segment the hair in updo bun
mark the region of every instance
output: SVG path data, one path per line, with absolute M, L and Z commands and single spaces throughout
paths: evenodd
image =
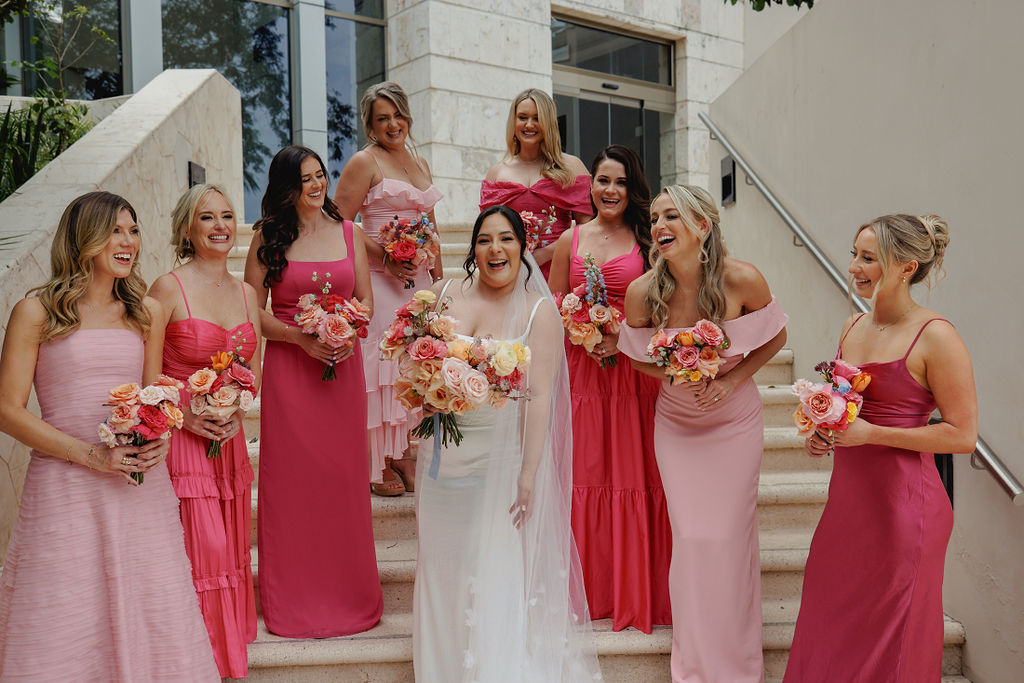
M 906 214 L 892 214 L 877 218 L 859 228 L 857 234 L 867 228 L 871 228 L 875 234 L 878 242 L 879 259 L 883 264 L 917 262 L 919 266 L 911 278 L 910 285 L 923 281 L 931 284 L 939 279 L 944 272 L 942 266 L 945 251 L 949 241 L 948 225 L 940 216 L 933 214 L 918 216 Z

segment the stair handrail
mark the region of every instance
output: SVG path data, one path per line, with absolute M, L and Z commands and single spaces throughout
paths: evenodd
M 712 139 L 717 139 L 731 156 L 749 180 L 758 190 L 790 229 L 808 250 L 834 283 L 844 292 L 850 291 L 847 280 L 817 244 L 799 224 L 730 142 L 706 112 L 698 112 L 698 117 L 707 127 L 711 134 Z M 979 436 L 975 449 L 971 454 L 970 464 L 973 469 L 987 470 L 1008 495 L 1015 506 L 1024 506 L 1024 487 L 996 454 L 989 448 L 984 439 Z M 854 306 L 860 311 L 865 313 L 870 310 L 868 303 L 854 294 L 851 298 Z

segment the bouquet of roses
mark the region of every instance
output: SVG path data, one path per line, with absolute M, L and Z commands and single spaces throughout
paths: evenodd
M 238 335 L 231 337 L 236 343 L 235 349 L 230 352 L 220 351 L 211 357 L 211 366 L 197 371 L 189 377 L 187 390 L 191 395 L 190 408 L 194 415 L 207 415 L 223 418 L 230 417 L 237 409 L 247 413 L 254 405 L 254 393 L 255 375 L 246 362 L 239 354 L 245 340 Z M 207 458 L 219 457 L 221 450 L 221 440 L 215 439 L 210 442 L 207 452 Z
M 823 361 L 815 366 L 815 370 L 821 373 L 825 383 L 813 383 L 805 379 L 798 379 L 793 386 L 793 392 L 800 398 L 800 406 L 794 413 L 794 421 L 801 436 L 810 436 L 819 426 L 833 431 L 845 431 L 857 416 L 863 402 L 862 392 L 870 383 L 871 377 L 860 369 L 838 359 L 833 361 Z
M 553 226 L 557 221 L 556 209 L 553 205 L 544 210 L 538 215 L 531 211 L 523 211 L 519 214 L 524 224 L 526 231 L 526 248 L 531 253 L 539 246 L 541 237 L 550 234 Z
M 383 245 L 387 256 L 401 263 L 411 263 L 416 266 L 426 264 L 427 270 L 433 269 L 440 251 L 440 240 L 435 228 L 426 213 L 421 213 L 420 217 L 413 219 L 394 219 L 381 228 L 377 237 Z M 411 288 L 416 284 L 408 279 L 404 284 L 405 289 Z
M 591 254 L 587 253 L 584 258 L 585 267 L 585 281 L 568 294 L 556 294 L 555 299 L 570 341 L 573 345 L 583 346 L 589 352 L 593 352 L 596 345 L 602 341 L 604 333 L 614 334 L 618 333 L 623 315 L 608 303 L 606 286 L 602 271 Z M 615 355 L 600 361 L 602 368 L 613 367 L 618 363 Z
M 714 379 L 722 362 L 719 351 L 729 348 L 729 341 L 721 328 L 710 320 L 700 319 L 691 330 L 685 330 L 670 336 L 663 329 L 656 332 L 648 346 L 647 353 L 658 366 L 663 368 L 671 384 L 684 381 L 696 382 L 706 379 Z
M 112 448 L 119 446 L 141 446 L 151 441 L 170 438 L 172 429 L 180 429 L 183 424 L 183 414 L 179 407 L 181 381 L 160 374 L 154 383 L 143 388 L 135 383 L 119 385 L 110 391 L 109 400 L 102 405 L 111 407 L 109 416 L 98 428 L 99 437 L 104 444 Z M 139 483 L 143 483 L 144 473 L 134 472 L 130 476 Z
M 323 275 L 323 283 L 319 295 L 310 293 L 302 295 L 298 301 L 299 313 L 294 316 L 295 321 L 305 334 L 315 335 L 322 342 L 335 349 L 344 346 L 353 347 L 356 338 L 366 338 L 368 333 L 367 328 L 370 320 L 368 308 L 356 298 L 348 299 L 329 293 L 332 286 L 329 272 Z M 321 381 L 329 381 L 337 379 L 334 363 L 332 362 L 323 369 Z M 313 271 L 311 280 L 315 283 L 322 278 L 317 272 Z

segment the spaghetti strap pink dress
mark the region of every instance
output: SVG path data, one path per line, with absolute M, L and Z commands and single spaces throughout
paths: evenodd
M 761 396 L 752 378 L 741 383 L 732 394 L 708 411 L 700 411 L 689 388 L 662 381 L 656 411 L 653 442 L 668 504 L 673 543 L 669 578 L 673 626 L 671 669 L 673 683 L 760 683 L 763 675 L 760 574 L 756 505 L 764 432 Z M 788 318 L 774 298 L 767 306 L 722 324 L 731 346 L 721 354 L 724 360 L 718 375 L 726 375 L 746 354 L 771 340 L 783 329 Z M 651 362 L 645 351 L 655 329 L 622 327 L 618 349 L 641 362 Z
M 374 303 L 374 314 L 368 329 L 368 336 L 362 340 L 362 354 L 366 387 L 370 458 L 370 481 L 381 482 L 386 458 L 400 459 L 408 446 L 408 433 L 420 419 L 420 410 L 409 411 L 395 399 L 394 383 L 398 376 L 398 360 L 381 360 L 378 345 L 398 308 L 408 301 L 416 290 L 429 288 L 431 281 L 425 265 L 417 272 L 414 287 L 407 289 L 379 263 L 371 261 L 370 272 Z M 415 218 L 422 213 L 430 213 L 443 196 L 433 185 L 421 191 L 409 182 L 384 177 L 380 182 L 371 187 L 360 210 L 363 231 L 369 239 L 377 240 L 380 229 L 391 220 Z
M 952 508 L 937 471 L 932 454 L 870 444 L 854 447 L 836 447 L 828 500 L 811 543 L 794 640 L 784 681 L 788 683 L 911 683 L 940 681 L 943 643 L 942 584 L 946 551 L 953 524 Z M 926 321 L 901 360 L 858 365 L 873 378 L 864 392 L 860 417 L 873 424 L 910 429 L 926 425 L 936 405 L 934 397 L 911 376 L 905 362 L 925 327 L 941 318 Z M 836 357 L 842 357 L 841 343 Z
M 0 681 L 127 681 L 140 682 L 220 681 L 192 582 L 175 495 L 166 467 L 158 466 L 146 473 L 144 484 L 135 488 L 121 478 L 33 451 L 25 482 L 20 510 L 0 578 Z M 68 434 L 99 447 L 97 427 L 108 415 L 108 391 L 117 385 L 142 381 L 144 349 L 139 333 L 125 329 L 79 329 L 65 337 L 40 345 L 34 381 L 43 421 Z
M 572 407 L 573 447 L 572 529 L 581 561 L 592 619 L 612 618 L 614 631 L 631 625 L 649 634 L 653 624 L 671 624 L 668 577 L 672 541 L 664 492 L 655 457 L 653 432 L 655 408 L 660 382 L 635 370 L 627 358 L 620 356 L 616 366 L 604 368 L 587 355 L 583 347 L 566 343 Z M 630 282 L 643 273 L 643 260 L 637 244 L 631 251 L 601 265 L 610 304 L 622 312 L 623 297 Z M 578 225 L 574 229 L 568 282 L 571 289 L 585 282 L 585 265 L 578 251 Z
M 257 623 L 250 552 L 251 512 L 251 485 L 254 478 L 243 432 L 223 443 L 220 457 L 206 458 L 208 440 L 184 429 L 173 436 L 167 462 L 172 484 L 180 501 L 180 515 L 185 534 L 185 548 L 192 564 L 192 577 L 221 676 L 241 679 L 247 676 L 247 643 L 255 640 Z M 240 355 L 247 360 L 252 358 L 257 342 L 246 304 L 247 321 L 229 330 L 209 321 L 192 317 L 186 294 L 177 275 L 172 273 L 181 290 L 189 317 L 167 324 L 163 354 L 163 372 L 184 382 L 197 370 L 210 366 L 212 356 L 219 351 L 230 351 L 241 345 Z M 187 402 L 191 396 L 183 388 L 182 401 Z M 245 301 L 244 285 L 239 282 L 241 299 Z
M 260 600 L 266 627 L 275 634 L 295 638 L 318 638 L 348 635 L 367 630 L 381 620 L 382 594 L 376 562 L 369 495 L 365 412 L 363 366 L 359 344 L 352 356 L 336 365 L 337 380 L 321 382 L 323 364 L 310 357 L 297 345 L 267 340 L 261 396 L 261 427 L 258 493 L 258 545 Z M 342 222 L 348 255 L 344 260 L 328 262 L 289 261 L 270 293 L 274 317 L 293 325 L 300 295 L 318 292 L 328 272 L 333 286 L 331 293 L 351 298 L 355 281 L 353 262 L 353 223 Z M 318 283 L 311 281 L 314 270 L 318 273 Z

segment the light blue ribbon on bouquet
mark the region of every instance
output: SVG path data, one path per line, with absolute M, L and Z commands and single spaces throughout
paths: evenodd
M 433 416 L 434 442 L 432 458 L 429 466 L 428 475 L 435 480 L 438 478 L 441 454 L 441 437 L 440 414 L 436 412 Z

